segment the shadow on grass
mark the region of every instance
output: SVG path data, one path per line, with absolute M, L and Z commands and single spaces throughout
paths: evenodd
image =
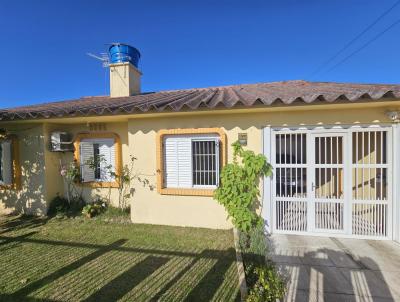
M 156 278 L 161 275 L 165 265 L 175 257 L 189 257 L 190 261 L 175 275 L 171 276 L 171 279 L 165 278 L 162 284 L 152 292 L 145 294 L 153 301 L 159 300 L 174 287 L 186 292 L 180 294 L 180 300 L 191 301 L 210 301 L 223 286 L 227 287 L 231 291 L 225 295 L 231 300 L 240 300 L 237 278 L 231 278 L 229 286 L 226 285 L 226 275 L 230 267 L 236 263 L 235 252 L 233 248 L 225 250 L 204 250 L 199 253 L 174 250 L 163 250 L 151 248 L 131 247 L 123 245 L 129 240 L 121 239 L 107 245 L 49 240 L 43 239 L 29 238 L 30 234 L 14 237 L 0 236 L 0 248 L 12 243 L 21 244 L 25 243 L 46 245 L 50 248 L 59 246 L 94 249 L 91 253 L 39 279 L 27 284 L 11 294 L 0 294 L 0 301 L 52 301 L 44 299 L 36 299 L 31 297 L 35 292 L 51 283 L 56 282 L 68 274 L 95 260 L 111 251 L 117 251 L 127 253 L 137 253 L 144 256 L 143 260 L 135 264 L 95 291 L 90 293 L 84 301 L 112 301 L 120 299 L 130 292 L 149 276 Z M 196 265 L 202 265 L 199 261 L 205 259 L 210 260 L 213 264 L 208 267 L 203 266 L 204 273 L 198 275 L 191 269 Z M 181 287 L 177 284 L 186 283 L 189 281 L 194 283 L 188 287 Z
M 121 298 L 154 272 L 161 267 L 166 264 L 169 260 L 168 258 L 160 257 L 148 256 L 143 260 L 126 271 L 104 286 L 99 290 L 92 294 L 92 295 L 83 301 L 87 302 L 108 301 L 115 301 Z
M 0 234 L 5 234 L 12 231 L 16 231 L 20 230 L 27 229 L 31 230 L 46 224 L 49 219 L 46 217 L 40 217 L 24 215 L 18 216 L 11 215 L 7 215 L 2 217 L 3 220 L 4 221 L 0 220 Z

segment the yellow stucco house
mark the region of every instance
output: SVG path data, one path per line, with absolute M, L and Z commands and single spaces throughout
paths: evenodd
M 293 81 L 142 93 L 140 89 L 141 74 L 131 56 L 122 56 L 110 63 L 110 96 L 86 97 L 74 100 L 0 110 L 0 128 L 3 134 L 0 140 L 0 212 L 16 211 L 32 214 L 45 214 L 49 201 L 58 194 L 65 194 L 65 186 L 60 171 L 60 165 L 76 160 L 81 170 L 81 187 L 86 200 L 92 200 L 96 196 L 111 194 L 113 201 L 117 198 L 119 185 L 115 178 L 105 174 L 101 163 L 94 169 L 87 166 L 84 161 L 95 154 L 103 154 L 116 173 L 135 156 L 135 171 L 146 177 L 153 189 L 137 183 L 131 205 L 132 222 L 170 225 L 220 228 L 231 228 L 231 223 L 226 218 L 226 211 L 211 196 L 218 185 L 220 168 L 232 159 L 231 143 L 239 139 L 247 148 L 266 155 L 274 167 L 274 176 L 261 182 L 262 191 L 260 212 L 270 232 L 400 240 L 400 124 L 400 85 L 323 83 L 319 82 Z M 63 137 L 70 137 L 74 146 L 64 152 L 55 152 L 53 139 L 62 143 Z M 121 55 L 125 45 L 117 45 Z

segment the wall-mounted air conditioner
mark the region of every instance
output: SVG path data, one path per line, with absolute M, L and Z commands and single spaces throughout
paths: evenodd
M 51 134 L 50 147 L 50 151 L 55 152 L 72 152 L 75 150 L 74 149 L 72 141 L 72 136 L 66 132 L 54 132 L 52 133 Z

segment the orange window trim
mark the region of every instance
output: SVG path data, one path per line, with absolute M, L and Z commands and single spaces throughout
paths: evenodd
M 82 140 L 86 139 L 107 138 L 111 138 L 115 140 L 115 160 L 116 174 L 120 175 L 122 168 L 122 147 L 121 140 L 118 134 L 111 132 L 95 132 L 93 133 L 80 133 L 76 135 L 74 142 L 74 159 L 79 167 L 80 165 L 80 144 Z M 81 185 L 96 188 L 120 188 L 120 182 L 118 177 L 116 177 L 116 180 L 112 182 L 90 182 L 80 183 Z
M 12 155 L 13 177 L 13 183 L 10 185 L 0 185 L 0 189 L 9 190 L 20 190 L 21 188 L 21 167 L 19 157 L 19 145 L 18 141 L 17 136 L 13 135 L 9 135 L 9 136 L 4 137 L 4 139 L 9 140 L 11 140 L 12 150 Z
M 214 192 L 214 189 L 207 189 L 185 188 L 168 188 L 164 187 L 164 157 L 163 140 L 166 135 L 187 135 L 210 134 L 215 134 L 219 135 L 221 143 L 220 154 L 220 160 L 221 166 L 225 166 L 227 158 L 226 153 L 226 135 L 222 128 L 189 128 L 187 129 L 163 129 L 158 131 L 157 136 L 156 146 L 157 166 L 157 190 L 159 194 L 168 195 L 177 195 L 200 196 L 213 196 Z

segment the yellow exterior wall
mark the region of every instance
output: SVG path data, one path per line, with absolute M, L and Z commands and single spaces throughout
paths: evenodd
M 45 215 L 47 210 L 46 191 L 46 180 L 45 167 L 46 167 L 44 151 L 45 147 L 45 142 L 43 125 L 39 124 L 9 125 L 0 125 L 5 128 L 11 133 L 16 135 L 19 143 L 19 159 L 21 167 L 21 190 L 7 189 L 0 189 L 0 214 L 15 212 L 29 214 Z
M 64 192 L 64 185 L 63 180 L 60 174 L 60 160 L 63 160 L 62 154 L 54 152 L 50 152 L 49 148 L 51 140 L 51 133 L 54 129 L 55 125 L 51 124 L 44 124 L 44 138 L 45 146 L 44 151 L 46 172 L 45 177 L 46 183 L 46 199 L 48 203 L 58 194 L 62 196 Z
M 226 217 L 225 209 L 209 196 L 191 196 L 161 195 L 155 190 L 151 190 L 147 187 L 137 186 L 135 196 L 131 208 L 132 222 L 143 223 L 216 228 L 220 228 L 224 229 L 233 227 Z M 248 148 L 258 152 L 261 150 L 261 129 L 256 127 L 242 123 L 233 124 L 234 118 L 226 116 L 219 119 L 204 116 L 194 119 L 190 117 L 174 118 L 168 118 L 137 120 L 133 119 L 129 121 L 129 144 L 131 154 L 137 158 L 137 172 L 146 176 L 152 185 L 156 186 L 156 172 L 157 168 L 156 153 L 157 132 L 163 129 L 221 127 L 227 135 L 227 146 L 236 140 L 238 132 L 248 132 Z M 228 146 L 228 162 L 232 160 L 232 150 Z
M 258 153 L 262 153 L 262 128 L 266 126 L 279 127 L 286 127 L 304 125 L 312 125 L 329 126 L 336 125 L 385 123 L 389 122 L 385 114 L 386 108 L 361 108 L 345 110 L 324 110 L 293 112 L 288 111 L 276 112 L 228 114 L 173 117 L 144 118 L 130 119 L 128 124 L 130 153 L 137 158 L 137 171 L 147 176 L 150 182 L 156 186 L 156 150 L 157 132 L 163 129 L 221 127 L 227 135 L 228 153 L 228 162 L 232 161 L 232 149 L 230 145 L 237 140 L 239 133 L 248 133 L 248 143 L 247 148 Z M 231 228 L 231 223 L 226 218 L 225 210 L 211 197 L 203 196 L 183 196 L 161 195 L 155 190 L 150 190 L 145 187 L 138 186 L 132 205 L 132 222 L 144 223 L 219 228 Z
M 37 121 L 37 125 L 31 125 L 25 121 L 10 123 L 9 127 L 20 137 L 20 160 L 22 164 L 22 192 L 0 192 L 1 207 L 31 213 L 44 214 L 47 202 L 58 193 L 65 193 L 59 171 L 59 162 L 67 163 L 73 160 L 73 153 L 52 153 L 48 151 L 49 134 L 53 131 L 66 131 L 75 135 L 81 132 L 96 131 L 116 132 L 120 137 L 122 144 L 122 160 L 124 165 L 129 163 L 130 155 L 136 157 L 135 170 L 141 178 L 149 180 L 149 185 L 144 185 L 138 181 L 132 184 L 135 191 L 131 204 L 132 222 L 158 224 L 220 228 L 230 228 L 231 224 L 226 218 L 226 211 L 211 196 L 188 196 L 160 195 L 156 189 L 156 149 L 157 131 L 164 129 L 208 128 L 214 127 L 223 129 L 227 136 L 228 162 L 232 161 L 232 151 L 230 146 L 238 137 L 238 133 L 248 133 L 248 148 L 258 153 L 262 153 L 262 128 L 266 126 L 279 127 L 296 127 L 300 125 L 313 125 L 328 126 L 346 124 L 356 125 L 360 124 L 391 123 L 384 113 L 391 108 L 387 103 L 379 107 L 375 102 L 373 107 L 369 106 L 351 104 L 344 109 L 342 105 L 319 107 L 311 106 L 309 111 L 305 106 L 281 109 L 273 108 L 256 111 L 230 110 L 203 112 L 192 112 L 106 117 L 80 117 L 42 121 Z M 118 205 L 118 189 L 82 187 L 85 200 L 90 201 L 99 196 L 106 198 L 111 191 L 112 205 Z M 105 123 L 100 127 L 94 127 L 86 121 L 96 123 Z M 393 102 L 396 106 L 400 107 L 400 102 Z M 9 125 L 1 123 L 1 128 Z

